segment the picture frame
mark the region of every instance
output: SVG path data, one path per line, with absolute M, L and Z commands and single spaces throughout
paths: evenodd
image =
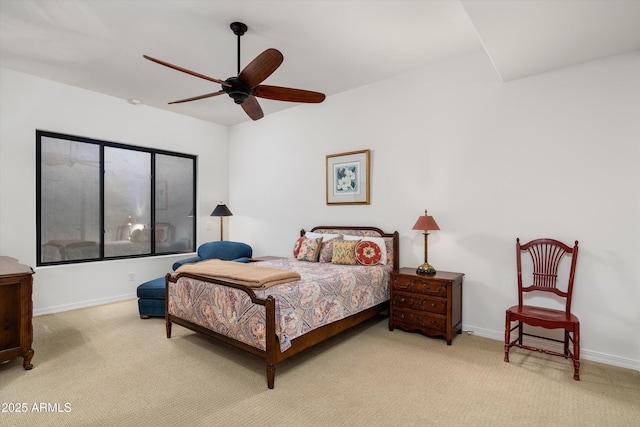
M 362 204 L 370 204 L 370 149 L 356 151 L 334 154 L 326 155 L 326 205 L 333 205 Z

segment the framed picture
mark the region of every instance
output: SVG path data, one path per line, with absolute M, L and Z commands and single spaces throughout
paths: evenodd
M 328 205 L 337 204 L 370 204 L 369 166 L 370 150 L 357 151 L 327 155 L 326 158 L 326 202 Z

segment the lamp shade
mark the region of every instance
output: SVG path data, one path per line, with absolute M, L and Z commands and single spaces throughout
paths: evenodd
M 424 216 L 420 216 L 415 224 L 412 229 L 415 230 L 421 230 L 425 231 L 432 230 L 440 230 L 440 229 L 435 220 L 432 216 L 428 216 L 426 210 Z
M 210 216 L 222 217 L 225 216 L 231 216 L 233 215 L 226 205 L 222 203 L 219 203 L 213 211 Z

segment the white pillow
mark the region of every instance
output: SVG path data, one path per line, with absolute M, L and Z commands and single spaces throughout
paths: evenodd
M 387 265 L 387 252 L 385 242 L 383 238 L 379 237 L 369 237 L 361 236 L 347 235 L 343 235 L 343 240 L 357 240 L 370 241 L 376 243 L 380 248 L 381 254 L 382 252 L 382 257 L 379 264 L 382 265 Z
M 313 239 L 321 237 L 323 238 L 323 243 L 341 236 L 341 234 L 337 234 L 321 233 L 307 231 L 306 233 L 305 231 L 305 237 L 307 238 L 311 238 Z

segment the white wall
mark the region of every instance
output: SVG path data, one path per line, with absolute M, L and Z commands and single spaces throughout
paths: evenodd
M 207 224 L 213 220 L 209 215 L 216 204 L 221 200 L 228 201 L 228 128 L 141 105 L 133 106 L 123 100 L 53 82 L 5 69 L 0 70 L 0 255 L 12 256 L 27 265 L 36 266 L 35 131 L 39 129 L 140 146 L 171 150 L 198 156 L 198 243 L 218 239 L 216 224 L 208 231 Z M 147 280 L 162 276 L 169 271 L 173 261 L 186 255 L 49 267 L 35 268 L 33 300 L 35 315 L 125 299 L 134 298 L 137 285 Z M 129 281 L 129 272 L 134 272 L 135 280 Z
M 289 255 L 299 228 L 317 225 L 374 225 L 401 234 L 401 265 L 415 267 L 423 261 L 423 236 L 410 228 L 426 207 L 442 228 L 430 234 L 429 262 L 440 270 L 465 272 L 463 328 L 501 341 L 505 309 L 515 302 L 514 238 L 554 237 L 569 242 L 581 240 L 574 308 L 582 323 L 582 358 L 640 369 L 640 309 L 640 274 L 636 265 L 640 259 L 640 51 L 507 83 L 501 83 L 482 52 L 328 98 L 323 104 L 299 106 L 231 129 L 169 113 L 0 68 L 0 252 L 35 266 L 35 129 L 41 129 L 130 144 L 174 150 L 198 155 L 198 243 L 218 239 L 218 219 L 207 216 L 218 201 L 228 201 L 234 216 L 224 220 L 229 239 L 250 242 L 256 255 Z M 35 315 L 134 297 L 137 284 L 165 273 L 176 256 L 53 267 L 35 268 L 34 311 Z M 372 150 L 372 204 L 364 206 L 325 206 L 325 155 L 367 148 Z M 129 271 L 136 274 L 136 282 L 128 282 Z
M 423 235 L 410 229 L 426 207 L 442 229 L 429 236 L 429 262 L 438 269 L 465 273 L 463 329 L 502 341 L 505 309 L 516 303 L 515 274 L 515 238 L 552 237 L 569 243 L 581 241 L 573 309 L 581 321 L 582 358 L 640 369 L 640 271 L 640 93 L 640 51 L 502 84 L 485 55 L 480 52 L 335 96 L 318 105 L 304 105 L 230 128 L 230 175 L 231 239 L 251 243 L 255 254 L 289 256 L 299 229 L 316 225 L 371 225 L 400 233 L 401 266 L 418 266 L 423 260 Z M 371 204 L 364 206 L 326 206 L 325 201 L 325 155 L 371 148 Z

